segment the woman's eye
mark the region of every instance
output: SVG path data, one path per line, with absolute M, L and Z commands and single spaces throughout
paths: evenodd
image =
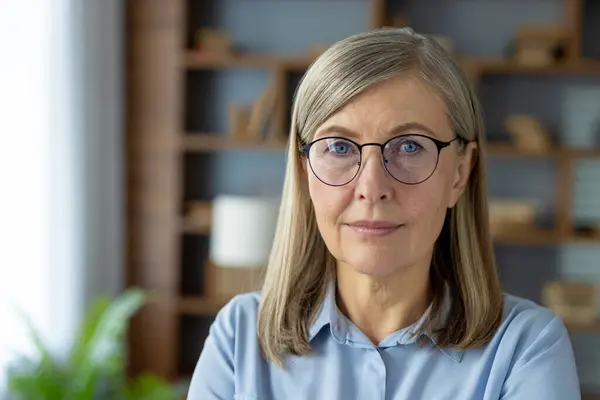
M 348 144 L 343 142 L 337 142 L 335 143 L 334 143 L 329 146 L 329 150 L 334 152 L 337 154 L 344 154 L 349 153 L 350 149 Z
M 402 152 L 409 153 L 414 153 L 420 150 L 421 146 L 417 143 L 413 141 L 407 141 L 400 144 L 400 149 Z

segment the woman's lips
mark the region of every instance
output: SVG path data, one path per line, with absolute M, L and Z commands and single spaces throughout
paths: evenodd
M 383 236 L 388 235 L 392 233 L 403 225 L 388 221 L 356 221 L 351 223 L 345 224 L 355 232 L 361 235 L 366 236 Z

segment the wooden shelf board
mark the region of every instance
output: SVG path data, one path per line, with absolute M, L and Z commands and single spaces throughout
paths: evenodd
M 209 54 L 197 51 L 191 50 L 183 54 L 183 63 L 187 69 L 207 69 L 230 68 L 267 68 L 265 69 L 275 68 L 281 63 L 281 59 L 277 56 L 266 54 L 257 54 L 251 53 L 243 54 Z
M 185 67 L 190 70 L 199 69 L 222 69 L 245 68 L 275 69 L 279 68 L 295 70 L 307 69 L 314 60 L 306 56 L 290 57 L 283 57 L 272 54 L 248 53 L 214 54 L 204 53 L 193 50 L 189 50 L 182 55 L 182 62 Z
M 550 245 L 559 243 L 565 239 L 560 237 L 555 231 L 549 230 L 530 228 L 524 228 L 522 231 L 503 234 L 498 234 L 493 236 L 493 240 L 495 244 L 506 245 L 504 244 L 541 245 Z
M 516 148 L 513 144 L 509 143 L 499 142 L 494 142 L 492 141 L 487 143 L 487 150 L 488 154 L 496 156 L 516 156 L 539 157 L 554 157 L 559 153 L 560 149 L 553 149 L 548 151 L 540 152 L 526 151 Z
M 509 143 L 491 141 L 487 143 L 487 151 L 489 155 L 496 156 L 507 156 L 530 157 L 535 157 L 546 158 L 557 157 L 562 155 L 574 158 L 596 158 L 600 157 L 600 148 L 578 148 L 556 147 L 547 151 L 539 152 L 527 151 L 516 148 L 513 144 Z
M 231 297 L 212 298 L 197 296 L 187 296 L 179 298 L 178 307 L 181 314 L 188 315 L 212 316 L 217 314 L 219 310 L 227 304 L 231 299 Z
M 585 324 L 566 321 L 564 323 L 569 332 L 576 333 L 600 333 L 600 320 L 594 322 L 590 324 Z
M 247 142 L 242 142 L 233 140 L 230 135 L 214 133 L 191 133 L 183 135 L 182 144 L 183 151 L 192 152 L 203 152 L 225 150 L 282 150 L 286 148 L 286 143 L 282 141 Z
M 567 63 L 548 66 L 531 66 L 523 65 L 511 60 L 499 59 L 472 59 L 466 58 L 459 61 L 460 65 L 467 70 L 478 72 L 483 75 L 509 75 L 526 74 L 549 75 L 600 75 L 600 62 L 596 60 L 583 60 L 577 63 Z

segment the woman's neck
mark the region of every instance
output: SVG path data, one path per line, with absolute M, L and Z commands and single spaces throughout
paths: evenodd
M 356 272 L 351 266 L 341 263 L 337 266 L 337 282 L 336 299 L 339 309 L 376 345 L 390 334 L 413 324 L 421 317 L 428 307 L 431 300 L 431 294 L 429 280 L 429 262 L 425 265 L 417 265 L 404 268 L 395 275 L 382 278 L 376 278 Z

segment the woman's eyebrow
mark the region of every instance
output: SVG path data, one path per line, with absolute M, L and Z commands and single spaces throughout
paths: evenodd
M 391 137 L 414 130 L 419 130 L 427 133 L 435 137 L 439 137 L 432 129 L 421 123 L 417 122 L 408 122 L 396 126 L 387 133 Z M 323 137 L 327 135 L 341 135 L 353 139 L 359 139 L 362 135 L 351 129 L 337 125 L 332 125 L 318 131 L 314 138 Z

